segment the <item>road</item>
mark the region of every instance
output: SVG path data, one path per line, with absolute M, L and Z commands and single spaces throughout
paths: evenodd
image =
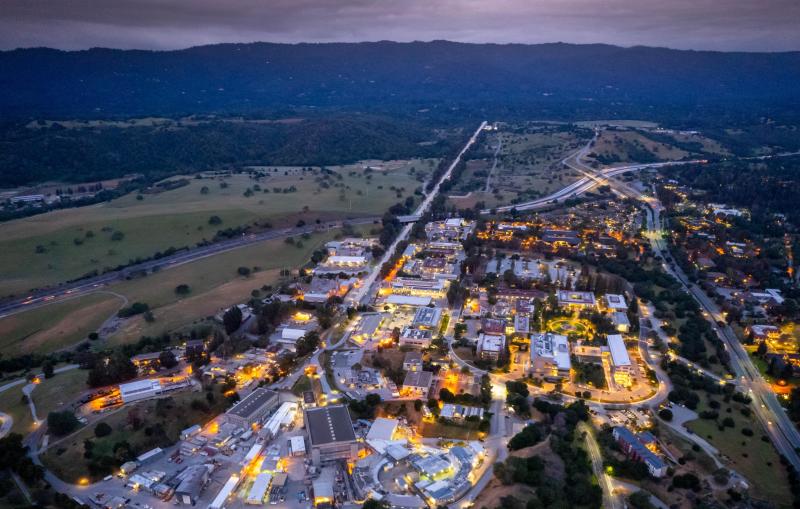
M 400 242 L 407 240 L 414 223 L 408 223 L 403 228 L 391 245 L 386 250 L 383 256 L 372 272 L 366 277 L 360 287 L 350 292 L 345 301 L 350 305 L 367 304 L 370 298 L 377 291 L 376 284 L 382 266 L 390 261 Z M 461 160 L 463 156 L 475 142 L 487 124 L 487 121 L 483 121 L 459 153 L 431 191 L 426 194 L 423 200 L 412 215 L 423 216 L 439 192 L 441 184 L 450 178 L 453 170 Z
M 34 292 L 23 298 L 4 301 L 0 306 L 0 318 L 6 317 L 24 311 L 86 295 L 137 272 L 148 271 L 155 269 L 165 270 L 222 253 L 270 240 L 341 227 L 345 224 L 359 225 L 370 224 L 380 220 L 378 216 L 342 221 L 338 221 L 300 227 L 271 230 L 264 232 L 247 234 L 240 237 L 186 250 L 180 251 L 172 255 L 156 260 L 147 261 L 118 270 L 105 273 L 97 276 L 59 285 L 55 287 Z
M 610 478 L 603 469 L 603 458 L 598 444 L 594 436 L 593 430 L 585 423 L 581 422 L 578 426 L 580 432 L 585 433 L 585 437 L 587 446 L 587 451 L 589 454 L 593 470 L 603 491 L 603 509 L 623 509 L 625 503 L 614 491 Z
M 725 318 L 716 303 L 698 286 L 690 283 L 687 277 L 677 265 L 664 263 L 663 267 L 665 271 L 673 276 L 696 301 L 705 312 L 705 316 L 722 341 L 725 349 L 729 355 L 731 367 L 740 385 L 752 398 L 754 412 L 768 434 L 775 447 L 796 469 L 800 470 L 800 456 L 796 453 L 800 445 L 800 434 L 777 399 L 776 395 L 762 377 L 731 327 L 727 325 L 719 326 L 718 323 L 725 323 Z M 627 186 L 620 186 L 615 180 L 610 180 L 609 184 L 621 192 L 639 200 L 646 204 L 647 221 L 647 236 L 655 254 L 666 260 L 671 258 L 664 236 L 665 227 L 662 213 L 664 209 L 659 200 L 653 196 L 647 196 Z

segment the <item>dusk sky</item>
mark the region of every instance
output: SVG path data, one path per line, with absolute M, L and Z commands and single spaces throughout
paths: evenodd
M 686 49 L 761 51 L 800 50 L 800 0 L 258 0 L 0 0 L 0 49 L 41 46 L 75 50 L 98 46 L 121 48 L 170 49 L 221 42 L 312 42 L 389 40 L 402 41 L 443 39 L 467 42 L 526 43 L 561 42 L 659 46 Z

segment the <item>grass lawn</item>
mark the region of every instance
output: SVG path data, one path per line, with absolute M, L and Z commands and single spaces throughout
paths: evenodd
M 771 443 L 762 440 L 763 430 L 754 416 L 744 417 L 739 410 L 745 406 L 736 402 L 724 403 L 722 397 L 713 397 L 721 403 L 718 421 L 731 416 L 736 426 L 720 431 L 717 422 L 713 420 L 699 419 L 690 422 L 685 425 L 699 436 L 707 440 L 723 454 L 729 458 L 731 467 L 739 472 L 749 480 L 757 498 L 773 501 L 782 504 L 789 504 L 791 498 L 786 479 L 786 471 L 780 463 L 779 457 Z M 707 394 L 701 392 L 701 403 L 696 411 L 709 410 Z M 740 432 L 744 427 L 754 430 L 754 436 L 748 437 Z M 732 410 L 729 414 L 727 408 Z
M 14 420 L 11 431 L 25 435 L 33 431 L 33 420 L 28 405 L 22 401 L 23 394 L 22 389 L 23 385 L 18 385 L 0 393 L 0 411 L 10 415 Z
M 211 239 L 219 229 L 269 221 L 275 226 L 295 224 L 301 218 L 305 220 L 380 215 L 392 204 L 413 195 L 414 190 L 422 185 L 416 177 L 431 173 L 433 160 L 414 160 L 394 164 L 366 174 L 361 165 L 331 167 L 334 176 L 323 182 L 319 172 L 293 173 L 287 168 L 258 180 L 246 174 L 203 180 L 190 179 L 187 186 L 155 194 L 146 194 L 139 201 L 135 193 L 98 205 L 57 211 L 3 223 L 0 227 L 0 296 L 21 294 L 31 289 L 75 278 L 95 270 L 101 271 L 140 257 L 147 257 L 171 247 L 191 246 L 203 239 Z M 222 224 L 209 225 L 211 215 L 220 216 Z M 123 240 L 110 240 L 114 231 L 123 232 Z M 275 188 L 286 189 L 296 187 L 296 193 L 273 192 Z M 36 253 L 37 246 L 42 246 L 44 252 Z M 207 193 L 200 193 L 203 187 L 209 188 Z M 252 191 L 258 185 L 261 191 Z
M 75 369 L 56 374 L 51 379 L 43 379 L 41 383 L 36 387 L 32 394 L 33 400 L 36 406 L 39 418 L 44 419 L 50 412 L 59 410 L 64 405 L 76 399 L 84 390 L 88 389 L 87 383 L 88 373 L 86 370 L 78 369 Z
M 155 447 L 170 445 L 178 440 L 181 430 L 198 423 L 204 424 L 228 405 L 217 389 L 214 404 L 208 412 L 192 408 L 192 401 L 196 399 L 207 402 L 203 392 L 186 392 L 174 394 L 159 404 L 157 400 L 148 400 L 129 406 L 109 415 L 62 441 L 54 440 L 49 448 L 41 457 L 43 463 L 59 477 L 69 482 L 75 482 L 82 477 L 91 477 L 88 467 L 88 460 L 84 456 L 84 440 L 90 439 L 94 444 L 92 451 L 94 457 L 113 456 L 114 445 L 122 441 L 127 441 L 132 447 L 134 454 L 139 454 Z M 112 434 L 102 438 L 95 438 L 94 431 L 96 424 L 102 421 L 112 427 Z M 143 424 L 137 430 L 132 426 L 129 417 L 130 412 L 137 415 Z M 95 479 L 102 477 L 101 473 L 96 473 Z M 161 413 L 156 409 L 161 405 Z
M 122 305 L 119 298 L 102 292 L 49 305 L 0 319 L 0 354 L 11 356 L 34 352 L 39 353 L 46 353 L 75 344 L 97 328 Z
M 474 440 L 479 438 L 482 434 L 476 429 L 477 422 L 474 427 L 469 425 L 462 426 L 436 422 L 424 422 L 420 430 L 420 436 L 427 438 L 446 438 L 460 440 Z
M 207 258 L 143 278 L 122 283 L 113 287 L 114 291 L 127 296 L 130 302 L 138 301 L 147 303 L 153 311 L 155 322 L 148 323 L 140 316 L 127 321 L 121 329 L 111 337 L 110 344 L 120 344 L 138 339 L 142 335 L 155 336 L 181 327 L 195 321 L 216 314 L 219 310 L 248 299 L 252 290 L 260 289 L 263 285 L 274 285 L 280 278 L 280 270 L 284 268 L 293 269 L 306 262 L 313 251 L 335 236 L 337 232 L 325 232 L 312 235 L 309 240 L 302 240 L 304 246 L 290 245 L 281 239 L 266 242 Z M 191 294 L 180 298 L 174 292 L 175 287 L 184 283 L 190 286 Z M 239 276 L 236 269 L 241 266 L 259 269 L 246 277 Z
M 621 162 L 642 162 L 640 154 L 650 153 L 650 157 L 660 160 L 669 160 L 680 159 L 691 154 L 674 146 L 652 140 L 638 132 L 631 130 L 621 131 L 603 130 L 594 145 L 592 152 L 602 157 L 615 159 Z

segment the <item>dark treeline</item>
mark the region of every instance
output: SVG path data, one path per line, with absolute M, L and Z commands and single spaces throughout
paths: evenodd
M 149 181 L 184 172 L 237 169 L 244 165 L 328 165 L 353 162 L 362 159 L 398 159 L 417 157 L 441 156 L 449 150 L 451 142 L 419 124 L 384 118 L 354 115 L 347 117 L 312 118 L 290 123 L 275 123 L 214 121 L 192 124 L 175 124 L 169 128 L 158 126 L 121 127 L 109 125 L 98 128 L 68 128 L 58 123 L 36 127 L 19 124 L 0 126 L 0 188 L 56 179 L 67 182 L 81 182 L 106 179 L 133 173 L 140 173 Z

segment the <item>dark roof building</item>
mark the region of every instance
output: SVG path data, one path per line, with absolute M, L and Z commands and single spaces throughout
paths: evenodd
M 318 465 L 324 463 L 341 459 L 348 460 L 357 458 L 358 448 L 355 434 L 349 412 L 345 405 L 337 405 L 310 409 L 305 410 L 305 424 L 311 446 L 311 454 L 314 464 Z

